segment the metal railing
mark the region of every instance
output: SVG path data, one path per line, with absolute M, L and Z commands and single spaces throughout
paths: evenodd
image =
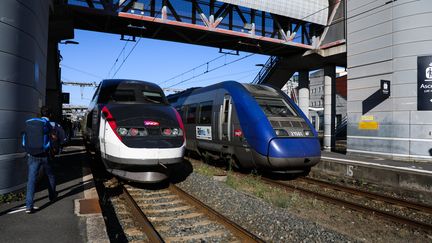
M 252 84 L 258 84 L 262 83 L 264 79 L 268 77 L 268 76 L 274 69 L 277 63 L 279 62 L 280 58 L 276 56 L 271 56 L 263 66 L 262 68 L 252 82 Z

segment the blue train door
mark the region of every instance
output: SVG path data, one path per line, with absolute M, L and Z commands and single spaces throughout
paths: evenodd
M 222 141 L 231 141 L 231 119 L 232 107 L 231 96 L 229 95 L 225 95 L 221 109 L 220 115 L 219 130 L 219 139 Z

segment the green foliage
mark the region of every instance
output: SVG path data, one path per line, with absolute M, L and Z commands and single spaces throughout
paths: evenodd
M 25 193 L 22 191 L 19 192 L 9 193 L 1 195 L 0 196 L 0 203 L 7 203 L 15 201 L 19 201 L 25 199 Z

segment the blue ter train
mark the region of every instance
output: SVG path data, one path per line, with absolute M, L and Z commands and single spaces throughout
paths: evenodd
M 308 174 L 311 167 L 318 163 L 321 155 L 319 139 L 315 130 L 298 106 L 285 94 L 279 90 L 263 85 L 241 84 L 234 81 L 228 81 L 202 88 L 194 88 L 167 97 L 169 102 L 174 106 L 179 113 L 185 126 L 187 142 L 186 149 L 197 153 L 205 158 L 226 160 L 234 167 L 245 169 L 256 169 L 262 171 L 277 173 L 293 173 Z

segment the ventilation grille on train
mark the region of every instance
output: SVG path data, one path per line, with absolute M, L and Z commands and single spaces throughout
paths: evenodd
M 308 128 L 308 126 L 306 122 L 302 121 L 276 121 L 272 120 L 270 121 L 273 128 L 279 128 L 283 127 L 287 128 L 291 127 L 298 128 Z

